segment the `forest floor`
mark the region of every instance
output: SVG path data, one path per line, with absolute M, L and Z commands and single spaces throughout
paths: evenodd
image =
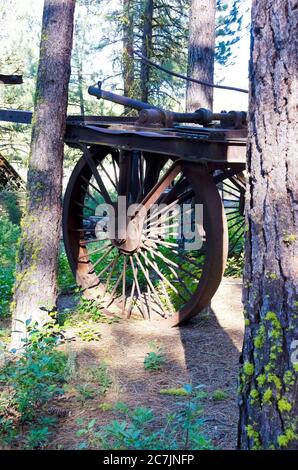
M 235 449 L 237 440 L 238 407 L 237 402 L 237 384 L 239 368 L 239 356 L 242 345 L 244 324 L 242 313 L 241 296 L 241 280 L 225 277 L 209 308 L 188 325 L 180 328 L 165 327 L 162 321 L 154 321 L 132 320 L 109 324 L 100 324 L 100 340 L 84 342 L 77 334 L 75 330 L 67 329 L 67 336 L 74 339 L 61 346 L 74 357 L 74 373 L 68 385 L 66 394 L 46 406 L 64 410 L 46 448 L 55 449 L 75 449 L 79 441 L 75 434 L 83 425 L 78 423 L 80 417 L 86 424 L 95 417 L 99 426 L 108 424 L 112 418 L 109 406 L 121 401 L 132 408 L 139 406 L 150 407 L 156 416 L 160 416 L 161 420 L 167 414 L 174 411 L 181 397 L 160 394 L 160 389 L 179 388 L 184 384 L 203 385 L 202 390 L 206 391 L 202 400 L 204 424 L 203 433 L 210 438 L 214 447 L 220 449 Z M 88 389 L 96 388 L 89 373 L 93 368 L 102 363 L 106 364 L 111 383 L 105 394 L 88 393 Z M 161 371 L 149 371 L 144 369 L 144 359 L 154 346 L 162 349 L 165 362 Z M 68 299 L 62 299 L 62 304 L 67 304 Z

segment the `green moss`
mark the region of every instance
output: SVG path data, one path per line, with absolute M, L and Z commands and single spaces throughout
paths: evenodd
M 265 320 L 270 321 L 275 327 L 280 329 L 281 327 L 281 325 L 279 319 L 277 317 L 276 313 L 274 312 L 268 311 L 265 317 Z
M 282 399 L 278 400 L 278 408 L 280 412 L 287 412 L 291 411 L 292 407 L 292 404 L 285 398 L 280 398 Z
M 280 379 L 277 375 L 270 373 L 268 376 L 268 382 L 270 383 L 274 383 L 275 386 L 277 390 L 281 390 L 282 386 L 282 384 Z
M 294 385 L 295 382 L 295 378 L 293 373 L 289 370 L 285 372 L 283 377 L 283 381 L 286 386 L 290 386 Z
M 277 441 L 280 447 L 288 447 L 288 446 L 290 442 L 298 439 L 298 435 L 297 434 L 294 430 L 293 428 L 287 428 L 289 429 L 285 430 L 285 433 L 279 436 L 278 437 Z
M 245 319 L 245 325 L 247 328 L 250 324 L 250 320 L 249 319 Z
M 265 330 L 265 326 L 262 324 L 259 328 L 257 335 L 254 340 L 254 344 L 257 349 L 261 349 L 263 347 L 265 340 L 265 336 L 266 332 Z
M 270 404 L 271 402 L 271 401 L 273 394 L 272 390 L 269 388 L 267 388 L 263 395 L 263 403 L 266 404 Z
M 246 428 L 247 434 L 249 438 L 253 440 L 253 445 L 252 449 L 255 450 L 260 450 L 261 448 L 260 438 L 260 434 L 255 430 L 254 429 L 252 425 L 247 425 Z
M 251 404 L 254 404 L 259 398 L 259 393 L 256 389 L 252 389 L 250 393 L 251 400 Z
M 297 236 L 294 234 L 288 234 L 284 236 L 283 241 L 285 243 L 288 245 L 292 244 L 293 243 L 297 240 Z
M 264 374 L 260 374 L 262 375 L 259 375 L 256 379 L 258 383 L 259 386 L 263 386 L 265 384 L 266 380 L 266 375 Z
M 267 275 L 267 278 L 271 280 L 275 280 L 278 279 L 278 275 L 276 273 L 272 272 L 267 272 L 266 277 Z
M 245 375 L 250 376 L 252 376 L 254 372 L 254 368 L 253 364 L 247 361 L 248 362 L 245 362 L 243 366 L 243 370 L 245 374 Z
M 293 367 L 296 373 L 297 371 L 298 373 L 298 363 L 294 363 L 293 366 Z

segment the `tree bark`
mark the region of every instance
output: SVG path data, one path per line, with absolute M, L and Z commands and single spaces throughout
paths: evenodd
M 188 76 L 200 80 L 213 84 L 214 77 L 215 35 L 215 26 L 216 0 L 191 0 L 189 32 L 188 55 Z M 193 112 L 200 107 L 212 109 L 213 104 L 213 90 L 212 88 L 189 82 L 188 81 L 186 92 L 186 108 L 187 112 Z
M 133 97 L 134 91 L 134 61 L 133 48 L 134 42 L 133 19 L 133 6 L 131 0 L 123 0 L 123 73 L 124 91 L 124 95 L 128 97 Z M 125 110 L 126 113 L 130 111 L 130 108 Z
M 142 55 L 150 60 L 150 54 L 152 47 L 152 31 L 153 9 L 153 0 L 146 0 L 145 4 L 144 13 L 143 33 L 142 40 Z M 141 64 L 140 81 L 141 79 L 141 100 L 148 103 L 149 89 L 150 68 L 147 63 L 143 62 Z
M 298 124 L 297 113 L 298 79 L 298 7 L 297 0 L 252 0 L 252 40 L 251 45 L 249 131 L 247 159 L 249 178 L 246 208 L 246 221 L 247 227 L 245 251 L 244 290 L 243 295 L 246 323 L 240 380 L 240 402 L 239 447 L 243 449 L 298 449 L 297 423 L 298 321 L 298 186 L 297 143 Z
M 61 227 L 61 203 L 63 150 L 65 130 L 73 30 L 73 20 L 75 0 L 45 0 L 44 5 L 40 54 L 32 129 L 31 147 L 29 161 L 27 191 L 28 192 L 26 213 L 22 222 L 22 232 L 18 254 L 14 299 L 12 306 L 13 319 L 12 324 L 12 348 L 20 349 L 27 334 L 27 326 L 30 321 L 41 325 L 48 321 L 56 306 L 57 288 L 56 283 L 57 265 Z

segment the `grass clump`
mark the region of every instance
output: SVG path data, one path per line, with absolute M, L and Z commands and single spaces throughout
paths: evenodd
M 228 393 L 223 390 L 218 389 L 220 390 L 215 390 L 212 395 L 212 399 L 215 401 L 223 401 L 229 398 L 229 397 Z

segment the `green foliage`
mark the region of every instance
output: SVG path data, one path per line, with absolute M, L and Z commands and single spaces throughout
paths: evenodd
M 26 436 L 26 448 L 29 449 L 39 449 L 44 447 L 44 446 L 47 442 L 51 434 L 50 429 L 46 426 L 35 426 L 37 427 L 32 427 L 29 431 Z
M 9 306 L 12 295 L 13 288 L 15 277 L 15 260 L 17 243 L 20 233 L 20 228 L 11 222 L 5 217 L 0 217 L 0 263 L 1 267 L 0 278 L 0 318 L 9 315 Z
M 2 206 L 4 210 L 7 214 L 8 218 L 11 223 L 16 225 L 20 225 L 20 224 L 22 213 L 20 206 L 19 201 L 20 198 L 19 193 L 10 191 L 1 191 L 1 186 L 0 188 L 0 207 Z
M 96 393 L 94 388 L 92 384 L 86 383 L 82 384 L 78 384 L 76 385 L 76 389 L 78 393 L 77 399 L 82 403 L 80 404 L 84 404 L 86 400 L 92 399 L 94 398 Z
M 77 334 L 82 340 L 87 342 L 94 341 L 99 341 L 101 334 L 95 326 L 89 325 L 81 325 L 79 329 L 77 333 Z
M 119 403 L 113 407 L 113 413 L 117 419 L 112 420 L 107 426 L 101 427 L 97 426 L 95 418 L 84 425 L 84 421 L 79 420 L 78 424 L 83 427 L 77 432 L 77 437 L 82 437 L 85 439 L 77 446 L 81 449 L 93 447 L 103 449 L 124 450 L 128 449 L 137 450 L 149 449 L 154 450 L 174 450 L 181 449 L 185 450 L 206 449 L 211 448 L 210 442 L 202 433 L 202 425 L 204 421 L 201 416 L 203 411 L 199 401 L 193 393 L 192 387 L 188 385 L 185 388 L 189 395 L 189 399 L 185 402 L 179 404 L 179 411 L 166 415 L 164 426 L 160 427 L 160 416 L 155 417 L 153 412 L 150 408 L 140 407 L 132 409 L 128 408 L 125 404 Z
M 228 64 L 233 57 L 233 46 L 240 40 L 240 32 L 242 28 L 242 17 L 239 13 L 239 8 L 242 0 L 234 0 L 230 4 L 224 0 L 217 0 L 216 4 L 218 13 L 217 18 L 217 24 L 216 35 L 217 39 L 216 46 L 216 61 L 223 66 Z
M 242 277 L 243 270 L 244 266 L 244 255 L 243 251 L 239 254 L 238 254 L 231 256 L 227 259 L 227 263 L 225 271 L 225 276 L 232 277 Z
M 212 399 L 215 401 L 223 401 L 229 398 L 229 397 L 228 393 L 223 390 L 215 390 L 212 395 Z
M 99 405 L 99 409 L 104 412 L 108 412 L 113 410 L 113 405 L 109 403 L 104 402 Z
M 69 264 L 64 248 L 62 248 L 60 252 L 59 258 L 58 271 L 58 284 L 59 288 L 62 292 L 64 291 L 68 291 L 73 288 L 74 288 L 75 284 L 75 280 L 72 272 L 70 268 Z
M 112 379 L 109 373 L 108 367 L 105 363 L 101 363 L 103 364 L 96 365 L 90 368 L 89 370 L 89 374 L 92 381 L 96 383 L 96 387 L 97 393 L 101 395 L 105 395 L 111 386 L 112 384 Z
M 63 385 L 68 374 L 67 367 L 67 356 L 56 349 L 57 341 L 56 336 L 49 336 L 47 331 L 44 338 L 39 330 L 39 339 L 36 331 L 32 330 L 22 356 L 10 360 L 0 371 L 0 411 L 1 431 L 0 438 L 5 443 L 13 441 L 21 431 L 19 426 L 26 423 L 35 421 L 43 404 L 55 396 L 63 393 Z M 29 428 L 26 438 L 26 447 L 35 448 L 43 445 L 49 434 L 49 426 L 51 419 L 40 419 L 40 426 Z
M 110 324 L 115 323 L 120 321 L 120 317 L 116 316 L 108 316 L 103 313 L 100 306 L 96 300 L 91 300 L 87 299 L 82 296 L 80 299 L 75 311 L 69 310 L 65 313 L 61 315 L 59 321 L 65 326 L 79 326 L 77 325 L 86 326 L 91 325 L 94 323 L 105 323 Z
M 155 343 L 151 343 L 151 348 L 152 346 L 153 351 L 148 352 L 145 358 L 144 359 L 144 369 L 147 371 L 151 372 L 158 371 L 162 370 L 162 369 L 166 362 L 166 360 L 163 349 L 159 345 Z

